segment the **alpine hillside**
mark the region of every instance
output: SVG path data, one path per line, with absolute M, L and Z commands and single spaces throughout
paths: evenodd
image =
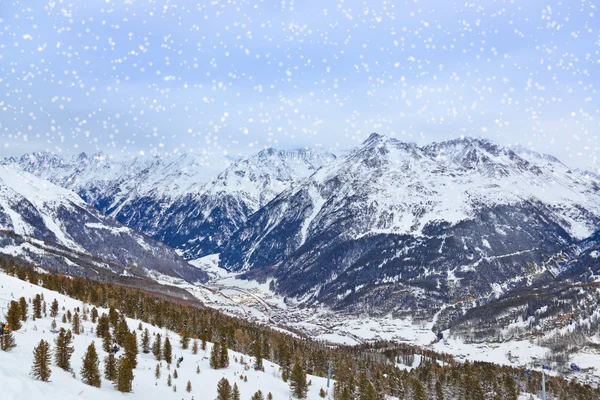
M 133 275 L 143 277 L 155 272 L 193 282 L 204 281 L 207 277 L 205 273 L 190 265 L 167 246 L 120 224 L 112 218 L 105 216 L 74 193 L 23 171 L 9 166 L 0 166 L 0 252 L 20 257 L 60 272 L 76 275 L 93 276 L 100 278 L 101 274 Z
M 233 271 L 248 271 L 246 276 L 261 279 L 274 278 L 273 285 L 277 292 L 305 303 L 320 304 L 355 312 L 386 313 L 392 311 L 430 314 L 443 305 L 470 296 L 490 298 L 546 275 L 549 268 L 555 274 L 558 261 L 554 256 L 567 249 L 577 249 L 577 243 L 600 229 L 600 181 L 591 174 L 571 170 L 555 158 L 523 150 L 514 151 L 485 140 L 465 138 L 421 146 L 374 134 L 359 147 L 322 168 L 301 183 L 288 189 L 254 214 L 231 237 L 221 254 L 221 266 Z

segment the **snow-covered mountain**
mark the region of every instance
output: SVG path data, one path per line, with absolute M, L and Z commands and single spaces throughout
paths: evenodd
M 277 290 L 285 295 L 357 311 L 424 310 L 470 295 L 491 295 L 527 281 L 530 277 L 544 272 L 546 263 L 553 255 L 600 229 L 600 199 L 599 182 L 589 175 L 570 170 L 557 159 L 529 153 L 523 155 L 485 140 L 467 138 L 432 144 L 422 147 L 374 134 L 363 145 L 324 167 L 303 182 L 287 190 L 253 215 L 231 238 L 221 255 L 221 265 L 233 271 L 249 271 L 248 276 L 275 276 Z
M 311 174 L 322 165 L 331 162 L 335 157 L 328 152 L 309 150 L 285 151 L 266 149 L 248 158 L 237 160 L 212 154 L 186 154 L 162 158 L 139 157 L 122 160 L 113 160 L 101 154 L 90 156 L 84 154 L 68 159 L 45 153 L 28 154 L 18 159 L 12 158 L 3 160 L 5 164 L 11 164 L 76 192 L 90 204 L 128 226 L 179 249 L 185 258 L 193 258 L 217 252 L 233 232 L 253 213 L 295 182 Z
M 86 203 L 77 194 L 11 166 L 0 166 L 0 252 L 22 257 L 31 261 L 63 272 L 76 273 L 88 276 L 104 272 L 132 275 L 145 276 L 152 272 L 158 272 L 167 275 L 182 278 L 192 282 L 206 279 L 206 274 L 188 264 L 169 247 L 120 224 Z

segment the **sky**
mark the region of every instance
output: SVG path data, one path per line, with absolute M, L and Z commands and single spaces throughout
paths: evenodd
M 556 155 L 568 165 L 600 171 L 600 101 L 597 90 L 600 79 L 600 25 L 598 6 L 589 0 L 542 1 L 532 0 L 425 1 L 285 0 L 280 1 L 166 0 L 0 0 L 0 156 L 13 156 L 41 150 L 64 154 L 100 151 L 114 155 L 153 154 L 208 151 L 233 155 L 251 154 L 265 147 L 281 148 L 318 147 L 338 153 L 356 145 L 374 132 L 421 144 L 467 136 L 488 138 L 504 145 L 520 145 Z

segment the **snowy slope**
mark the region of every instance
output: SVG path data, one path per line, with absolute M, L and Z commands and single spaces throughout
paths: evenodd
M 596 181 L 570 170 L 556 160 L 548 159 L 546 163 L 529 161 L 511 150 L 483 140 L 465 138 L 421 147 L 373 134 L 363 145 L 319 170 L 309 178 L 286 191 L 252 216 L 244 226 L 235 233 L 221 254 L 221 264 L 231 270 L 253 270 L 248 276 L 261 276 L 260 268 L 277 279 L 278 292 L 286 295 L 359 311 L 359 307 L 377 312 L 396 309 L 423 309 L 469 295 L 490 295 L 494 289 L 502 291 L 527 281 L 529 277 L 543 272 L 545 260 L 600 228 L 600 192 Z
M 173 347 L 173 354 L 178 357 L 182 355 L 185 359 L 178 370 L 178 378 L 173 380 L 173 384 L 178 386 L 176 394 L 166 383 L 168 373 L 172 373 L 176 365 L 171 366 L 171 371 L 167 371 L 165 362 L 162 363 L 162 374 L 160 380 L 155 380 L 154 373 L 157 362 L 151 354 L 138 354 L 138 367 L 134 370 L 133 393 L 124 395 L 114 389 L 110 381 L 103 379 L 101 388 L 93 388 L 82 383 L 80 379 L 81 360 L 89 343 L 94 342 L 101 361 L 107 355 L 102 349 L 102 343 L 91 330 L 96 326 L 89 321 L 81 321 L 85 332 L 80 335 L 74 335 L 74 345 L 75 351 L 71 359 L 71 365 L 76 375 L 75 380 L 72 375 L 52 365 L 51 381 L 47 383 L 34 380 L 29 375 L 33 358 L 32 352 L 34 347 L 42 339 L 49 341 L 53 349 L 54 334 L 50 332 L 52 318 L 48 317 L 33 321 L 29 319 L 19 331 L 13 332 L 18 346 L 8 353 L 0 352 L 0 382 L 2 382 L 2 398 L 7 400 L 36 399 L 59 400 L 76 398 L 81 399 L 100 400 L 121 399 L 125 397 L 133 399 L 169 399 L 178 400 L 182 399 L 211 400 L 216 398 L 216 387 L 218 380 L 225 376 L 232 384 L 237 383 L 243 399 L 249 399 L 259 388 L 266 395 L 270 391 L 276 399 L 287 399 L 291 395 L 288 385 L 281 380 L 278 366 L 264 360 L 265 372 L 245 371 L 242 364 L 234 362 L 234 357 L 243 356 L 233 351 L 229 352 L 231 363 L 227 369 L 211 370 L 208 358 L 212 344 L 208 343 L 207 351 L 199 351 L 198 355 L 193 355 L 190 350 L 180 350 L 178 334 L 143 323 L 143 328 L 148 328 L 151 334 L 160 333 L 163 337 L 168 333 Z M 33 298 L 37 294 L 43 295 L 46 302 L 51 303 L 56 297 L 61 309 L 56 320 L 59 328 L 71 329 L 70 324 L 61 324 L 63 306 L 72 312 L 75 307 L 82 309 L 87 306 L 78 301 L 0 273 L 0 308 L 5 314 L 7 303 L 20 297 Z M 309 390 L 308 400 L 320 399 L 318 392 L 320 388 L 326 386 L 326 379 L 309 375 L 307 380 L 312 380 L 313 384 Z M 128 319 L 129 330 L 137 329 L 139 321 Z M 185 387 L 188 380 L 192 382 L 192 393 L 186 393 Z M 239 374 L 247 375 L 248 382 L 240 381 Z M 196 366 L 200 366 L 201 374 L 196 374 Z M 109 313 L 104 309 L 98 309 L 99 313 Z M 250 357 L 243 355 L 245 359 Z
M 76 194 L 30 174 L 9 166 L 0 166 L 0 252 L 21 257 L 58 270 L 68 270 L 86 275 L 92 272 L 84 269 L 91 264 L 118 273 L 135 273 L 145 275 L 151 270 L 193 281 L 206 279 L 206 274 L 189 265 L 170 248 L 118 223 L 87 204 Z
M 25 155 L 18 159 L 4 159 L 4 163 L 16 166 L 76 192 L 91 205 L 114 217 L 122 223 L 180 250 L 184 257 L 193 258 L 217 252 L 230 236 L 249 216 L 295 182 L 311 174 L 322 165 L 334 160 L 334 156 L 326 152 L 309 150 L 281 151 L 266 149 L 250 157 L 238 160 L 214 154 L 183 154 L 160 158 L 137 157 L 120 160 L 111 159 L 101 154 L 89 156 L 84 154 L 68 159 L 45 153 L 36 153 Z

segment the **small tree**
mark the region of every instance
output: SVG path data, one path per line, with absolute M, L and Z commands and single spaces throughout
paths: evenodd
M 236 382 L 234 384 L 232 392 L 232 400 L 240 400 L 240 392 Z
M 58 301 L 55 298 L 51 304 L 50 312 L 50 316 L 54 318 L 58 315 L 59 307 Z
M 173 373 L 173 378 L 176 379 L 178 378 L 178 373 L 176 368 Z
M 325 398 L 326 397 L 326 393 L 324 389 L 322 388 L 320 388 L 319 395 L 321 398 Z
M 16 342 L 14 338 L 14 336 L 11 330 L 9 330 L 3 334 L 0 338 L 0 347 L 2 351 L 9 351 L 14 348 L 16 347 Z M 0 325 L 0 329 L 3 329 L 2 325 L 1 327 Z
M 16 331 L 20 329 L 22 325 L 21 324 L 21 316 L 22 316 L 20 304 L 15 301 L 11 301 L 6 317 L 7 322 L 11 330 Z
M 308 386 L 306 378 L 306 373 L 302 367 L 301 363 L 297 362 L 294 366 L 290 378 L 290 388 L 294 396 L 300 399 L 306 398 L 308 390 Z
M 147 355 L 150 351 L 150 336 L 148 328 L 147 328 L 143 331 L 141 340 L 142 352 Z
M 117 361 L 114 355 L 115 354 L 110 353 L 105 357 L 104 362 L 104 377 L 108 380 L 114 382 L 116 381 L 117 375 Z
M 251 400 L 264 400 L 264 397 L 261 390 L 256 391 L 258 392 L 253 393 L 255 394 L 251 397 Z
M 212 347 L 209 361 L 211 369 L 219 369 L 221 368 L 220 361 L 220 344 L 217 342 L 215 342 Z
M 170 341 L 168 337 L 165 338 L 165 339 L 163 351 L 163 359 L 169 364 L 171 364 L 172 360 L 172 349 Z
M 125 335 L 123 345 L 125 354 L 129 359 L 130 364 L 131 368 L 137 368 L 137 357 L 138 351 L 136 335 L 128 331 Z
M 194 355 L 198 354 L 199 347 L 197 339 L 194 339 L 192 346 L 192 352 Z
M 101 386 L 101 377 L 99 369 L 99 361 L 94 342 L 92 342 L 88 347 L 86 352 L 82 360 L 83 360 L 81 371 L 82 381 L 90 386 L 99 387 Z
M 132 368 L 130 364 L 129 358 L 125 356 L 121 356 L 118 361 L 117 376 L 116 382 L 117 390 L 121 392 L 127 393 L 132 391 L 132 383 L 134 376 Z
M 218 383 L 217 388 L 217 400 L 231 400 L 232 398 L 232 390 L 231 386 L 229 382 L 226 378 L 222 378 Z
M 70 371 L 71 369 L 70 361 L 74 348 L 72 345 L 72 337 L 71 330 L 67 331 L 63 328 L 61 328 L 55 340 L 55 361 L 57 366 L 62 369 L 66 371 Z
M 189 394 L 192 390 L 192 388 L 191 381 L 188 380 L 186 387 L 186 390 Z
M 161 371 L 160 364 L 157 364 L 155 368 L 155 377 L 157 380 L 160 379 L 161 375 Z
M 221 344 L 220 352 L 219 357 L 220 368 L 228 367 L 229 363 L 228 349 L 225 343 L 225 341 L 224 340 Z
M 159 362 L 162 358 L 162 352 L 161 337 L 160 333 L 158 334 L 157 334 L 152 347 L 152 353 Z
M 26 300 L 23 296 L 19 299 L 19 303 L 21 315 L 21 321 L 26 321 L 28 316 L 28 305 Z
M 180 334 L 180 343 L 181 347 L 183 350 L 188 349 L 190 340 L 190 336 L 188 331 L 187 330 L 183 330 Z
M 51 360 L 50 349 L 50 345 L 45 340 L 41 340 L 38 345 L 33 352 L 34 356 L 34 360 L 31 373 L 34 378 L 45 382 L 49 381 L 51 374 L 50 364 Z
M 74 334 L 80 334 L 80 319 L 78 311 L 77 313 L 76 311 L 72 318 L 72 329 Z
M 42 316 L 42 300 L 41 296 L 38 294 L 34 297 L 33 304 L 33 317 L 37 319 L 41 318 Z
M 171 374 L 168 374 L 167 382 L 167 386 L 171 387 L 172 385 L 172 379 Z

